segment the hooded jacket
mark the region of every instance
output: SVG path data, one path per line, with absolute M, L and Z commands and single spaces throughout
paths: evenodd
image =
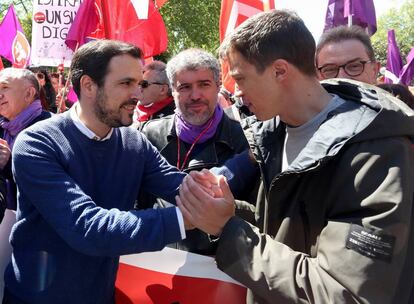
M 246 120 L 247 137 L 261 170 L 262 180 L 261 189 L 256 207 L 257 228 L 236 217 L 231 218 L 224 228 L 220 237 L 216 258 L 219 268 L 249 288 L 247 303 L 412 303 L 414 299 L 412 295 L 414 276 L 414 233 L 413 224 L 414 156 L 411 140 L 414 136 L 414 114 L 405 104 L 376 87 L 351 81 L 331 80 L 322 83 L 326 90 L 343 98 L 346 102 L 331 112 L 286 171 L 281 172 L 282 155 L 286 126 L 277 118 L 260 123 L 251 118 Z

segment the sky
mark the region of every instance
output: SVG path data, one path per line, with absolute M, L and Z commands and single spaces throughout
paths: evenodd
M 276 8 L 286 8 L 290 9 L 295 10 L 298 14 L 304 21 L 307 26 L 312 33 L 317 42 L 322 32 L 327 8 L 328 0 L 276 0 Z M 404 3 L 411 0 L 374 0 L 375 9 L 377 18 L 387 12 L 390 8 L 394 7 L 398 8 Z

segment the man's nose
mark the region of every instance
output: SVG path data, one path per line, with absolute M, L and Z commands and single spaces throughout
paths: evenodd
M 133 99 L 142 100 L 143 96 L 143 92 L 142 87 L 138 85 L 133 92 Z
M 192 100 L 197 100 L 201 99 L 202 95 L 202 91 L 198 88 L 197 87 L 193 87 L 191 90 L 191 96 L 190 96 Z
M 340 67 L 338 73 L 337 78 L 350 78 L 348 74 L 345 72 L 344 67 Z

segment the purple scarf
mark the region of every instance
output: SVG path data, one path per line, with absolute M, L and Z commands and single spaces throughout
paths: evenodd
M 6 140 L 10 147 L 12 149 L 16 136 L 24 129 L 37 117 L 41 114 L 42 110 L 42 106 L 40 101 L 38 99 L 34 101 L 13 119 L 14 120 L 9 121 L 4 117 L 0 119 L 0 127 L 4 129 L 3 139 Z
M 40 100 L 35 100 L 12 120 L 8 121 L 5 117 L 0 118 L 0 127 L 4 129 L 3 139 L 7 141 L 11 150 L 17 135 L 24 129 L 37 117 L 41 114 L 42 110 L 42 106 Z M 14 190 L 13 183 L 10 179 L 6 179 L 7 193 L 6 197 L 7 209 L 16 210 L 17 205 L 16 200 L 16 194 Z
M 185 121 L 182 116 L 178 113 L 176 113 L 175 118 L 175 127 L 177 135 L 179 139 L 187 143 L 192 144 L 201 133 L 206 129 L 209 124 L 211 124 L 209 128 L 204 133 L 196 143 L 202 143 L 213 137 L 215 135 L 217 127 L 221 120 L 223 115 L 223 110 L 221 106 L 217 104 L 213 115 L 205 124 L 201 125 L 193 125 Z

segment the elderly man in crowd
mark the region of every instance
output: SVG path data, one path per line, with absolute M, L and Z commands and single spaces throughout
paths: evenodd
M 154 61 L 144 66 L 143 71 L 143 79 L 140 83 L 142 91 L 142 96 L 136 108 L 135 119 L 139 128 L 142 128 L 143 124 L 149 120 L 163 117 L 173 114 L 175 108 L 169 82 L 166 71 L 166 64 L 160 61 Z
M 4 257 L 0 262 L 0 300 L 2 297 L 2 288 L 3 274 L 7 261 L 6 257 L 10 256 L 11 250 L 7 234 L 10 230 L 15 217 L 13 211 L 16 210 L 16 185 L 12 176 L 11 153 L 16 138 L 21 131 L 39 121 L 50 117 L 51 113 L 42 110 L 41 102 L 39 99 L 41 87 L 36 75 L 32 72 L 26 69 L 6 68 L 0 72 L 0 164 L 1 176 L 0 183 L 3 184 L 5 177 L 6 187 L 0 187 L 1 197 L 6 196 L 6 212 L 7 220 L 1 228 L 1 234 L 3 237 L 0 241 L 0 256 Z
M 343 78 L 352 79 L 375 85 L 377 82 L 377 76 L 380 67 L 380 63 L 376 61 L 374 51 L 371 43 L 370 38 L 362 28 L 358 26 L 346 27 L 348 26 L 339 26 L 326 31 L 321 37 L 316 48 L 316 55 L 315 59 L 319 80 L 334 78 Z
M 146 124 L 142 131 L 166 159 L 171 164 L 183 171 L 199 170 L 221 165 L 232 156 L 247 149 L 248 145 L 239 123 L 225 115 L 222 108 L 218 103 L 218 95 L 220 88 L 220 68 L 218 60 L 211 54 L 200 49 L 189 49 L 179 53 L 167 63 L 167 74 L 172 87 L 172 92 L 177 110 L 175 114 L 164 118 L 151 121 Z M 187 232 L 187 239 L 177 244 L 178 248 L 204 254 L 214 254 L 214 248 L 210 245 L 209 236 L 197 230 Z M 151 204 L 155 201 L 147 196 L 139 201 Z M 166 204 L 159 201 L 162 206 Z

